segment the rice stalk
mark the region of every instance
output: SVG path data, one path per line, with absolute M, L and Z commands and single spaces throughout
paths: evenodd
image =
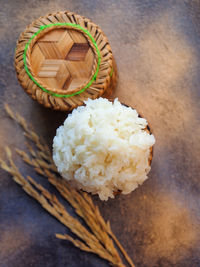
M 28 140 L 32 141 L 32 143 L 37 148 L 35 149 L 28 143 L 26 144 L 29 152 L 29 154 L 22 150 L 16 149 L 17 152 L 27 164 L 33 167 L 36 172 L 47 178 L 50 183 L 55 187 L 65 200 L 67 200 L 74 209 L 77 214 L 81 217 L 90 229 L 89 231 L 76 219 L 72 217 L 54 195 L 51 195 L 46 189 L 36 182 L 30 177 L 26 179 L 22 176 L 12 160 L 11 156 L 11 152 L 7 147 L 6 152 L 10 165 L 9 167 L 4 161 L 0 160 L 1 167 L 12 175 L 14 180 L 23 187 L 26 192 L 34 198 L 50 213 L 66 226 L 83 241 L 74 239 L 68 235 L 56 234 L 56 238 L 64 239 L 72 242 L 77 247 L 85 251 L 92 252 L 107 260 L 114 266 L 124 266 L 115 246 L 116 245 L 123 255 L 129 265 L 133 267 L 135 266 L 130 258 L 110 228 L 110 223 L 105 221 L 101 215 L 97 206 L 95 206 L 90 195 L 82 191 L 78 191 L 70 186 L 65 180 L 61 178 L 53 162 L 50 150 L 47 145 L 30 127 L 22 116 L 17 113 L 13 113 L 9 106 L 5 103 L 5 109 L 8 115 L 22 127 Z M 41 193 L 38 195 L 37 189 Z

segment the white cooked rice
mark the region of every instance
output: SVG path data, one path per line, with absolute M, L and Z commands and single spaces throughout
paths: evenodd
M 85 102 L 86 106 L 79 107 L 70 114 L 65 121 L 63 126 L 59 127 L 53 141 L 53 158 L 58 170 L 64 178 L 78 188 L 94 194 L 98 194 L 101 200 L 107 200 L 109 197 L 114 198 L 113 192 L 121 190 L 123 194 L 127 194 L 134 190 L 148 178 L 147 175 L 150 170 L 148 162 L 150 154 L 150 148 L 155 144 L 155 139 L 153 135 L 146 132 L 147 121 L 143 118 L 139 118 L 137 111 L 123 105 L 116 99 L 113 103 L 104 98 L 100 98 L 95 100 L 90 99 Z

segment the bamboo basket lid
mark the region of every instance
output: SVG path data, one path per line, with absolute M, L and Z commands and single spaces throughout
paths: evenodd
M 15 66 L 19 82 L 27 93 L 34 99 L 46 107 L 52 108 L 56 110 L 70 111 L 80 105 L 83 105 L 85 100 L 89 98 L 95 99 L 103 95 L 110 96 L 116 84 L 117 76 L 116 64 L 113 57 L 110 45 L 105 35 L 99 27 L 88 19 L 79 15 L 69 12 L 58 12 L 54 14 L 49 14 L 38 19 L 28 26 L 20 36 L 17 45 L 15 57 Z

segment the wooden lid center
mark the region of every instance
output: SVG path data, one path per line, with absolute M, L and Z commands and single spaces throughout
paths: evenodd
M 48 32 L 38 39 L 32 48 L 30 61 L 31 63 L 33 75 L 46 87 L 50 90 L 54 92 L 64 92 L 68 93 L 73 91 L 87 83 L 91 77 L 94 61 L 95 56 L 93 51 L 91 47 L 83 33 L 77 30 L 63 28 L 55 29 Z

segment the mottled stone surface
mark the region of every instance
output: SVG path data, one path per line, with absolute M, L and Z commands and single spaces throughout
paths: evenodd
M 122 102 L 137 108 L 142 115 L 148 119 L 157 141 L 155 147 L 151 173 L 148 180 L 134 192 L 126 196 L 119 196 L 114 200 L 103 202 L 94 197 L 105 218 L 110 220 L 112 228 L 138 267 L 152 267 L 167 266 L 195 267 L 200 266 L 200 129 L 200 88 L 200 2 L 196 0 L 185 1 L 117 0 L 106 1 L 80 0 L 73 1 L 65 0 L 37 0 L 33 1 L 17 0 L 0 0 L 0 110 L 0 139 L 0 151 L 1 157 L 5 158 L 4 146 L 9 145 L 12 149 L 16 146 L 23 148 L 25 139 L 20 128 L 9 119 L 4 112 L 3 105 L 6 102 L 33 124 L 36 131 L 47 139 L 50 146 L 56 129 L 62 122 L 67 114 L 52 111 L 44 108 L 29 98 L 21 88 L 16 79 L 13 62 L 15 43 L 21 31 L 33 20 L 47 13 L 62 10 L 70 10 L 90 18 L 102 28 L 109 38 L 117 62 L 119 73 L 119 82 L 115 94 Z M 8 174 L 0 169 L 0 267 L 27 267 L 102 266 L 108 266 L 107 262 L 93 255 L 80 251 L 68 242 L 56 239 L 54 233 L 68 232 L 59 222 L 47 213 L 31 198 L 24 193 L 20 187 L 13 182 Z M 30 169 L 21 163 L 15 154 L 15 158 L 24 174 L 30 173 Z

